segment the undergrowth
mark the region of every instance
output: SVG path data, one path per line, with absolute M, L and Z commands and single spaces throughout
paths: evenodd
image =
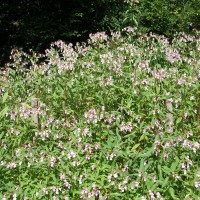
M 167 199 L 198 199 L 200 195 L 200 152 L 200 133 L 200 42 L 199 31 L 190 36 L 183 33 L 176 34 L 170 44 L 166 37 L 153 34 L 146 35 L 138 33 L 135 29 L 128 27 L 121 32 L 114 33 L 109 37 L 103 33 L 91 34 L 87 44 L 73 46 L 60 41 L 54 42 L 44 55 L 39 55 L 34 52 L 26 53 L 19 50 L 13 50 L 11 57 L 13 60 L 5 70 L 1 71 L 0 84 L 0 147 L 0 199 L 76 199 L 143 199 Z

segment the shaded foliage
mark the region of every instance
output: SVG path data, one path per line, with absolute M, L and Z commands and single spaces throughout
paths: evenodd
M 118 0 L 117 1 L 109 0 L 96 1 L 88 0 L 60 0 L 56 1 L 50 0 L 37 0 L 33 1 L 29 0 L 24 0 L 16 1 L 13 0 L 9 1 L 4 1 L 0 6 L 0 24 L 1 30 L 0 34 L 1 38 L 1 61 L 6 60 L 12 47 L 21 47 L 25 50 L 31 48 L 38 51 L 44 50 L 49 47 L 49 43 L 59 39 L 74 43 L 78 41 L 82 41 L 86 39 L 91 32 L 113 30 L 120 27 L 119 25 L 120 13 L 124 10 L 122 1 Z
M 14 47 L 22 48 L 26 51 L 30 48 L 38 52 L 40 52 L 49 47 L 49 44 L 54 41 L 61 39 L 65 41 L 74 43 L 84 41 L 88 38 L 89 33 L 93 33 L 99 31 L 106 31 L 106 32 L 119 30 L 126 26 L 137 26 L 142 32 L 153 32 L 166 35 L 170 39 L 176 31 L 183 31 L 189 33 L 193 28 L 200 29 L 200 0 L 141 0 L 136 3 L 136 0 L 125 0 L 130 4 L 125 4 L 123 0 L 59 0 L 55 1 L 51 0 L 21 0 L 17 1 L 13 0 L 2 0 L 0 7 L 0 61 L 0 66 L 2 66 L 8 58 L 11 49 Z M 132 4 L 129 2 L 135 2 Z
M 137 11 L 136 16 L 139 26 L 145 31 L 150 31 L 165 35 L 171 38 L 175 32 L 183 32 L 190 33 L 193 28 L 198 29 L 200 28 L 200 1 L 198 0 L 164 0 L 166 1 L 160 0 L 141 0 L 136 9 Z

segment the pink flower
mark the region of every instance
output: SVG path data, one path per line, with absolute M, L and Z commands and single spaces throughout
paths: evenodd
M 64 184 L 66 188 L 70 189 L 71 185 L 70 184 L 67 180 L 64 180 Z
M 95 144 L 95 150 L 98 150 L 99 149 L 99 145 L 97 144 Z
M 86 160 L 90 160 L 90 155 L 86 155 L 85 158 L 86 156 Z
M 61 173 L 60 176 L 61 181 L 62 180 L 65 179 L 65 174 Z
M 53 168 L 55 164 L 56 160 L 55 156 L 54 158 L 53 156 L 50 161 L 50 166 Z

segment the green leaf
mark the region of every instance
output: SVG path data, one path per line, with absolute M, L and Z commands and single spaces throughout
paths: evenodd
M 132 150 L 132 151 L 136 149 L 141 145 L 139 143 L 135 145 L 134 145 L 131 150 Z
M 3 96 L 2 104 L 3 102 L 4 104 L 7 99 L 8 97 L 8 92 L 6 92 Z
M 163 169 L 164 172 L 169 175 L 171 174 L 171 169 L 166 166 L 164 166 Z
M 140 137 L 139 141 L 145 140 L 145 135 L 144 134 Z
M 163 188 L 167 185 L 169 178 L 170 177 L 166 177 L 162 185 L 162 189 Z
M 169 192 L 172 198 L 175 199 L 179 199 L 177 198 L 176 198 L 174 190 L 171 186 L 169 189 Z
M 116 128 L 116 134 L 119 140 L 121 140 L 121 137 L 119 133 L 119 128 Z
M 152 180 L 147 179 L 146 182 L 147 188 L 148 190 L 152 189 L 153 185 Z
M 154 148 L 150 148 L 147 152 L 143 154 L 139 154 L 137 157 L 139 158 L 146 157 L 146 158 L 151 156 L 154 151 Z
M 162 175 L 162 171 L 160 163 L 158 166 L 159 178 L 162 179 L 163 179 Z
M 160 87 L 158 86 L 156 86 L 156 93 L 159 94 L 160 94 Z
M 174 172 L 177 166 L 179 161 L 177 157 L 176 160 L 176 161 L 172 163 L 171 167 L 171 171 Z
M 180 117 L 176 120 L 176 124 L 178 124 L 182 121 L 182 117 Z
M 4 108 L 0 113 L 0 119 L 4 117 L 4 116 L 7 112 L 9 108 L 8 106 Z
M 132 104 L 132 99 L 129 99 L 127 102 L 127 108 L 130 108 Z

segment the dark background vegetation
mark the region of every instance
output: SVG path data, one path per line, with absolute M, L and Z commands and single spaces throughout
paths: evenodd
M 107 32 L 119 30 L 126 26 L 138 26 L 139 29 L 144 32 L 155 32 L 170 37 L 177 31 L 191 32 L 193 28 L 200 29 L 200 0 L 140 0 L 140 2 L 132 6 L 123 3 L 123 0 L 1 0 L 0 7 L 0 66 L 2 67 L 9 60 L 10 50 L 15 47 L 21 48 L 25 51 L 32 48 L 34 51 L 41 52 L 48 48 L 50 43 L 60 39 L 65 41 L 74 43 L 84 41 L 88 38 L 89 33 L 92 33 L 100 31 L 105 31 Z

